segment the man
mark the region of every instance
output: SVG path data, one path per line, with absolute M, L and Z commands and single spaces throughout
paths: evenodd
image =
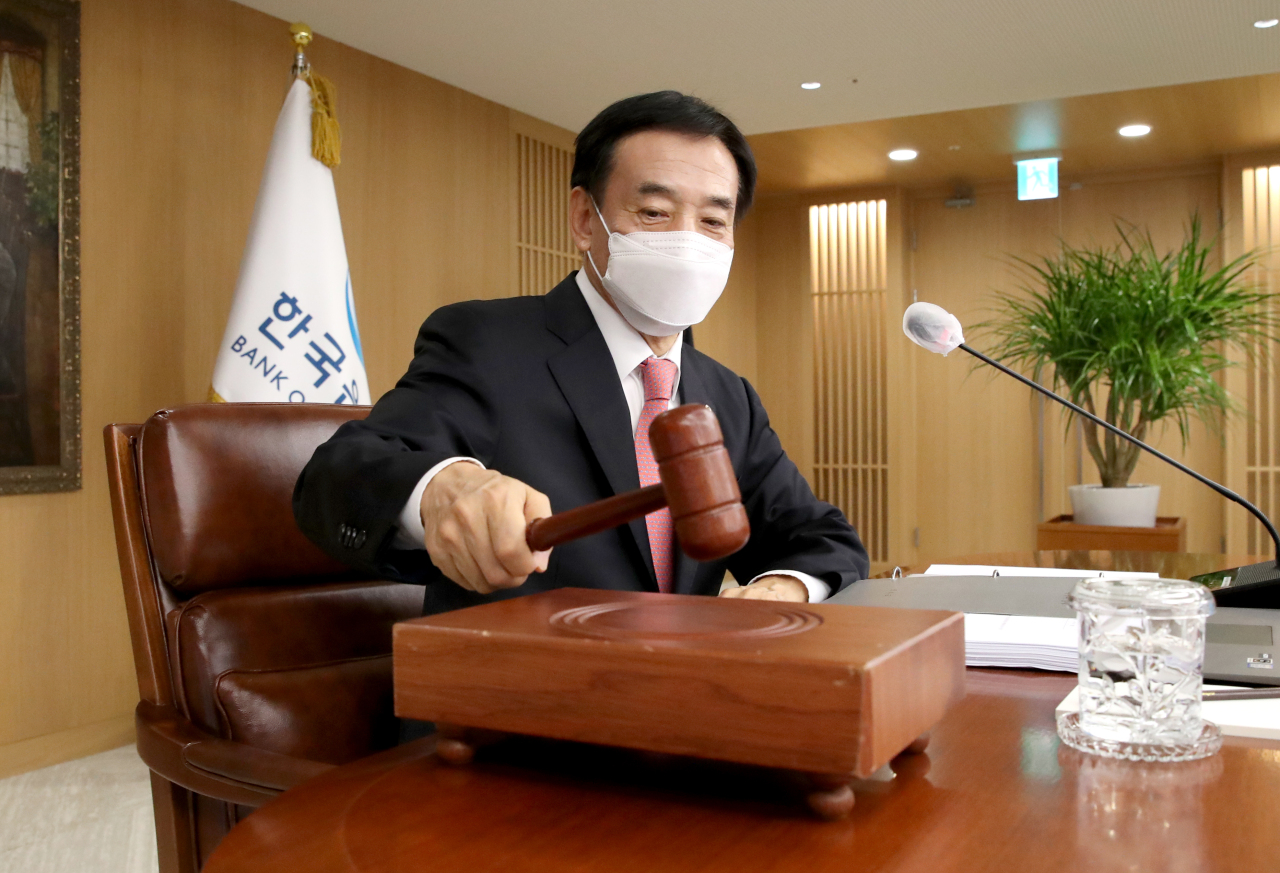
M 749 146 L 731 121 L 699 99 L 668 90 L 621 100 L 600 113 L 577 137 L 570 206 L 571 233 L 585 264 L 543 297 L 468 302 L 439 308 L 422 326 L 409 370 L 363 421 L 347 423 L 317 451 L 296 484 L 294 506 L 300 528 L 328 552 L 372 575 L 424 584 L 426 614 L 566 586 L 717 595 L 726 568 L 747 585 L 726 591 L 727 596 L 814 602 L 866 575 L 868 560 L 856 533 L 837 509 L 818 500 L 783 451 L 755 392 L 746 381 L 694 349 L 682 334 L 704 318 L 727 282 L 735 227 L 751 203 L 757 173 Z M 539 554 L 529 550 L 524 534 L 528 521 L 657 481 L 647 434 L 652 417 L 681 403 L 707 403 L 718 416 L 753 531 L 746 547 L 724 560 L 699 564 L 679 553 L 667 510 Z

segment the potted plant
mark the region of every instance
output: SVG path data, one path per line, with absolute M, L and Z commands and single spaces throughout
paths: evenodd
M 1158 254 L 1149 233 L 1118 222 L 1119 241 L 1113 247 L 1079 248 L 1063 244 L 1059 252 L 1035 262 L 1018 258 L 1029 280 L 1019 294 L 999 293 L 995 317 L 978 326 L 993 342 L 992 355 L 1043 383 L 1047 376 L 1053 387 L 1079 405 L 1142 441 L 1156 425 L 1176 420 L 1185 450 L 1193 416 L 1214 428 L 1234 405 L 1219 380 L 1219 372 L 1232 365 L 1226 353 L 1232 345 L 1247 352 L 1252 342 L 1273 337 L 1275 321 L 1262 303 L 1267 296 L 1244 282 L 1245 273 L 1256 264 L 1256 255 L 1250 252 L 1222 266 L 1213 266 L 1215 241 L 1202 242 L 1201 222 L 1193 215 L 1181 246 L 1165 254 Z M 1084 442 L 1098 470 L 1102 485 L 1076 485 L 1070 489 L 1075 523 L 1154 527 L 1160 486 L 1129 484 L 1141 449 L 1082 418 Z

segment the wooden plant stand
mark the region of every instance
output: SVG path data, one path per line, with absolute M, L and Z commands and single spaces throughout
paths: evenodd
M 1084 525 L 1074 523 L 1072 515 L 1065 513 L 1037 526 L 1037 549 L 1042 551 L 1057 550 L 1079 551 L 1112 550 L 1165 552 L 1186 552 L 1186 519 L 1179 517 L 1158 517 L 1155 527 L 1131 527 Z
M 399 716 L 436 722 L 440 730 L 439 754 L 443 760 L 465 765 L 479 747 L 511 733 L 615 746 L 802 772 L 809 777 L 808 805 L 824 819 L 845 817 L 855 804 L 851 781 L 868 777 L 900 754 L 924 751 L 928 732 L 964 693 L 963 616 L 951 612 L 738 600 L 646 593 L 562 589 L 400 623 L 394 629 L 395 702 Z

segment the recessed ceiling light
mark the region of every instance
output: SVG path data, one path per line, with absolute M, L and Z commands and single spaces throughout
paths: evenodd
M 912 149 L 898 149 L 888 153 L 888 157 L 892 160 L 897 161 L 908 161 L 917 158 L 917 152 Z
M 1118 132 L 1121 136 L 1128 137 L 1138 137 L 1147 135 L 1151 130 L 1150 125 L 1140 124 L 1132 124 L 1120 128 Z
M 815 90 L 821 87 L 821 82 L 807 82 L 801 84 L 800 88 L 807 90 Z
M 1267 19 L 1259 20 L 1254 22 L 1254 27 L 1260 29 L 1265 29 L 1274 27 L 1280 23 L 1280 19 Z

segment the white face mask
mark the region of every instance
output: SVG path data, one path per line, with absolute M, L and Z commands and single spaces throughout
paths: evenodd
M 608 242 L 610 255 L 606 271 L 602 276 L 588 250 L 588 259 L 624 319 L 641 334 L 660 337 L 674 335 L 703 320 L 716 302 L 727 282 L 733 255 L 731 247 L 693 231 L 636 232 L 625 235 L 610 231 Z M 601 223 L 609 230 L 596 206 Z

